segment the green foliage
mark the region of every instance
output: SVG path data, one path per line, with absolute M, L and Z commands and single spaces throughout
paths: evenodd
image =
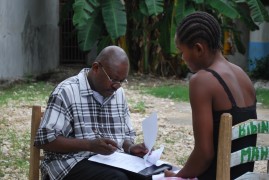
M 136 112 L 145 113 L 145 105 L 144 101 L 140 101 L 136 103 L 133 108 Z
M 102 1 L 102 14 L 106 28 L 109 34 L 112 39 L 116 39 L 120 37 L 121 36 L 125 35 L 126 31 L 127 22 L 126 18 L 126 14 L 124 5 L 118 0 L 104 0 L 106 1 Z
M 152 95 L 158 97 L 164 98 L 168 98 L 180 101 L 189 101 L 189 91 L 187 86 L 181 85 L 174 85 L 172 86 L 164 86 L 150 87 L 146 87 L 144 88 L 144 92 Z M 257 101 L 261 103 L 265 107 L 269 107 L 269 89 L 259 88 L 256 91 Z
M 103 1 L 89 0 L 75 0 L 75 2 L 73 5 L 74 14 L 73 19 L 73 23 L 78 31 L 78 42 L 80 47 L 83 51 L 87 51 L 91 49 L 96 42 L 109 35 L 112 41 L 114 41 L 121 36 L 125 35 L 126 31 L 127 22 L 126 18 L 126 14 L 124 5 L 122 4 L 120 0 L 107 0 Z
M 177 157 L 176 159 L 179 165 L 185 165 L 188 159 L 189 155 L 188 155 L 181 157 Z
M 256 79 L 260 79 L 269 80 L 269 55 L 267 56 L 266 56 L 260 59 L 250 60 L 251 64 L 254 64 L 255 66 L 254 70 L 251 71 L 250 74 L 251 77 Z
M 158 97 L 164 98 L 168 98 L 180 101 L 189 101 L 189 90 L 188 86 L 180 85 L 174 85 L 170 86 L 165 86 L 149 87 L 145 88 L 144 92 L 155 96 Z
M 163 12 L 163 7 L 164 3 L 163 0 L 147 0 L 143 1 L 140 1 L 141 4 L 146 4 L 140 7 L 144 7 L 146 9 L 142 12 L 146 12 L 145 14 L 146 16 L 150 16 L 155 15 L 155 16 Z
M 259 27 L 254 23 L 259 22 L 269 21 L 268 13 L 260 0 L 191 0 L 193 1 L 181 0 L 168 1 L 160 0 L 144 0 L 138 1 L 132 0 L 128 1 L 114 0 L 99 1 L 95 0 L 75 0 L 73 7 L 74 12 L 73 21 L 77 31 L 79 46 L 84 51 L 91 50 L 96 43 L 98 51 L 103 47 L 112 44 L 121 45 L 128 52 L 134 70 L 144 73 L 151 73 L 161 75 L 170 74 L 170 69 L 165 72 L 159 68 L 166 69 L 162 66 L 172 66 L 165 61 L 175 60 L 177 53 L 174 41 L 174 36 L 177 26 L 182 20 L 186 16 L 191 13 L 199 10 L 208 12 L 214 15 L 219 21 L 222 26 L 223 30 L 228 30 L 233 32 L 233 43 L 239 52 L 243 54 L 247 51 L 241 41 L 240 33 L 234 24 L 235 20 L 241 21 L 251 30 L 257 30 Z M 175 69 L 173 73 L 178 75 Z M 127 42 L 119 41 L 123 39 Z
M 237 10 L 235 5 L 233 2 L 234 1 L 218 0 L 208 0 L 206 1 L 208 6 L 213 8 L 213 9 L 217 10 L 218 13 L 223 15 L 229 18 L 234 19 L 239 18 L 240 16 L 240 15 Z
M 129 100 L 128 103 L 129 103 L 129 107 L 131 112 L 144 113 L 146 112 L 146 106 L 144 101 L 135 101 Z
M 239 0 L 237 1 L 247 3 L 250 9 L 250 13 L 252 18 L 254 22 L 262 22 L 267 21 L 268 23 L 269 19 L 269 16 L 267 11 L 264 6 L 260 0 Z

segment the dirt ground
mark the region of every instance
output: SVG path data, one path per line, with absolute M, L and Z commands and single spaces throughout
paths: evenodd
M 142 142 L 142 121 L 153 112 L 157 112 L 158 116 L 158 136 L 155 147 L 158 148 L 162 143 L 165 147 L 165 149 L 161 159 L 169 162 L 177 166 L 181 167 L 192 150 L 194 141 L 193 136 L 191 118 L 191 110 L 189 102 L 177 102 L 169 99 L 159 98 L 141 93 L 140 94 L 139 87 L 144 86 L 155 86 L 159 84 L 189 83 L 183 80 L 178 80 L 174 78 L 167 79 L 165 78 L 156 78 L 151 76 L 133 75 L 128 78 L 129 83 L 124 87 L 130 107 L 133 125 L 137 132 L 137 142 Z M 17 130 L 19 133 L 25 131 L 30 131 L 31 105 L 26 105 L 22 103 L 20 104 L 8 104 L 1 109 L 0 118 L 4 118 L 8 120 L 8 126 Z M 63 66 L 54 73 L 45 77 L 37 77 L 43 79 L 56 83 L 70 76 L 78 73 L 82 66 Z M 269 117 L 269 109 L 265 109 L 258 102 L 258 117 L 261 118 Z M 135 110 L 134 105 L 139 102 L 144 102 L 145 108 L 145 112 L 139 112 Z M 260 172 L 265 172 L 266 163 L 262 162 L 255 165 L 255 169 Z M 261 136 L 260 140 L 262 144 L 268 143 L 269 139 L 265 139 Z M 45 100 L 41 104 L 38 102 L 44 109 L 46 105 Z

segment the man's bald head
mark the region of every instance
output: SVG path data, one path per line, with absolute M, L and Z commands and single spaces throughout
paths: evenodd
M 123 49 L 118 46 L 109 46 L 105 48 L 104 48 L 97 57 L 96 60 L 97 62 L 101 62 L 103 64 L 108 66 L 112 68 L 114 68 L 119 65 L 121 64 L 125 64 L 125 63 L 129 65 L 129 60 L 127 55 Z

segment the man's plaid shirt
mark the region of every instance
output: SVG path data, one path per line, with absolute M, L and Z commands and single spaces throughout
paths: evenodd
M 103 103 L 101 105 L 94 97 L 86 75 L 89 69 L 85 68 L 76 76 L 71 77 L 60 83 L 54 90 L 50 96 L 43 118 L 35 139 L 35 145 L 41 145 L 54 141 L 58 135 L 70 138 L 87 139 L 94 139 L 98 137 L 97 132 L 102 134 L 105 137 L 110 138 L 120 144 L 122 143 L 124 139 L 129 139 L 134 143 L 135 133 L 130 121 L 130 115 L 123 88 L 119 88 L 112 96 L 105 98 Z M 86 152 L 70 153 L 66 154 L 49 152 L 45 151 L 45 157 L 41 164 L 41 170 L 43 179 L 48 174 L 52 180 L 62 180 L 68 173 L 77 163 L 93 154 L 92 152 Z

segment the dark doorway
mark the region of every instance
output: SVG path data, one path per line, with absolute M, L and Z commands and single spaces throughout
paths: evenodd
M 77 34 L 73 25 L 72 20 L 73 15 L 72 6 L 68 5 L 70 7 L 66 7 L 68 3 L 73 2 L 72 0 L 60 0 L 60 13 L 61 19 L 59 24 L 60 28 L 60 63 L 63 64 L 69 64 L 78 63 L 82 64 L 86 63 L 86 52 L 81 51 L 78 46 L 77 38 Z

